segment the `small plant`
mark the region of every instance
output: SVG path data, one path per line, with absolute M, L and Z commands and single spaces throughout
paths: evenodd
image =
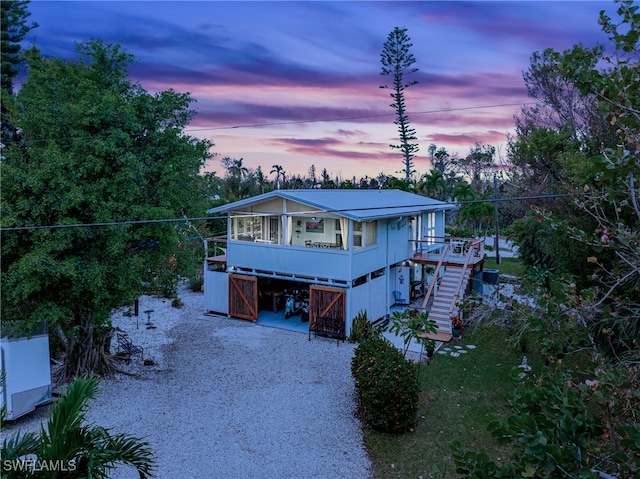
M 421 313 L 417 310 L 413 309 L 407 309 L 402 312 L 395 311 L 391 318 L 391 325 L 388 330 L 398 336 L 403 337 L 403 356 L 406 356 L 412 338 L 420 342 L 419 334 L 426 333 L 433 333 L 437 332 L 437 327 L 435 321 L 428 319 L 428 312 Z
M 428 357 L 434 356 L 433 355 L 435 351 L 435 341 L 431 339 L 425 339 L 423 343 L 424 343 L 424 347 Z
M 204 279 L 201 275 L 197 275 L 189 278 L 189 289 L 194 292 L 201 292 L 203 289 L 204 283 Z
M 356 349 L 351 366 L 365 423 L 376 431 L 391 433 L 403 433 L 412 428 L 415 423 L 419 396 L 419 386 L 415 373 L 416 365 L 405 359 L 401 352 L 383 337 L 374 335 L 360 344 Z
M 462 330 L 464 326 L 464 322 L 460 316 L 456 314 L 451 316 L 451 325 L 452 329 Z
M 373 327 L 369 319 L 366 311 L 360 311 L 352 321 L 351 329 L 348 340 L 353 343 L 360 343 L 372 336 L 373 332 Z

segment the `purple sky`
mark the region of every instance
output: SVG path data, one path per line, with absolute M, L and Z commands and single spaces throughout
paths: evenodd
M 581 42 L 588 46 L 607 42 L 597 23 L 599 10 L 614 11 L 614 2 L 548 1 L 527 2 L 505 1 L 412 1 L 408 2 L 326 1 L 216 1 L 55 1 L 33 0 L 29 8 L 39 27 L 30 32 L 27 43 L 36 41 L 43 54 L 75 59 L 74 43 L 94 38 L 123 45 L 137 59 L 130 71 L 131 78 L 151 92 L 172 88 L 180 92 L 191 91 L 198 114 L 187 131 L 194 136 L 213 139 L 217 155 L 206 168 L 222 174 L 221 157 L 244 158 L 244 165 L 254 168 L 260 165 L 267 175 L 277 163 L 288 173 L 306 174 L 311 164 L 344 178 L 393 174 L 402 169 L 402 157 L 388 146 L 398 141 L 389 91 L 378 87 L 391 81 L 380 75 L 380 52 L 389 32 L 395 27 L 407 27 L 419 71 L 412 77 L 420 82 L 405 92 L 411 126 L 416 130 L 420 147 L 415 163 L 420 175 L 429 169 L 428 148 L 431 143 L 464 157 L 475 142 L 492 145 L 504 154 L 506 135 L 513 131 L 513 114 L 519 111 L 519 105 L 529 101 L 522 78 L 532 53 L 550 47 L 561 51 Z

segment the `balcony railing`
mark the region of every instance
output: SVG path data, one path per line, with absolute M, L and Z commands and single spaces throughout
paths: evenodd
M 424 261 L 439 261 L 442 257 L 443 262 L 457 262 L 464 263 L 468 253 L 472 250 L 471 259 L 471 265 L 484 258 L 485 254 L 485 243 L 484 238 L 442 237 L 430 236 L 425 236 L 423 240 L 410 240 L 410 246 L 414 259 L 418 259 Z M 448 246 L 445 254 L 443 258 L 442 254 L 448 244 Z

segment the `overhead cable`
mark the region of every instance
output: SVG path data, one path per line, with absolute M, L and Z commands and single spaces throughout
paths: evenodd
M 199 217 L 146 220 L 138 220 L 111 222 L 52 225 L 41 225 L 10 227 L 1 227 L 0 232 L 9 232 L 33 230 L 53 229 L 101 227 L 129 225 L 136 225 L 160 223 L 176 223 L 190 221 L 205 221 L 221 219 L 221 217 L 206 216 L 208 217 Z M 520 197 L 505 197 L 497 198 L 461 201 L 454 203 L 457 205 L 480 203 L 488 203 L 518 201 L 559 198 L 573 196 L 570 194 L 556 194 L 552 195 L 544 195 Z M 331 209 L 325 211 L 332 213 L 338 213 L 348 211 L 364 211 L 381 209 L 378 207 L 364 207 L 360 208 L 353 208 Z M 405 205 L 401 206 L 387 206 L 386 209 L 399 208 L 405 208 L 408 206 Z

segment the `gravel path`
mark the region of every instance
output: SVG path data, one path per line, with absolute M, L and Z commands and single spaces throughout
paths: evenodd
M 156 366 L 130 365 L 139 377 L 120 376 L 102 381 L 100 394 L 91 404 L 88 416 L 90 422 L 144 438 L 150 442 L 158 458 L 157 477 L 162 479 L 181 478 L 241 479 L 258 478 L 339 478 L 368 479 L 372 477 L 371 464 L 365 451 L 360 421 L 354 417 L 355 395 L 350 370 L 353 345 L 323 338 L 308 341 L 306 335 L 257 325 L 245 321 L 202 315 L 202 294 L 183 292 L 184 308 L 165 311 L 164 316 L 179 315 L 163 322 L 162 304 L 150 305 L 156 312 L 153 320 L 157 330 L 135 329 L 135 321 L 128 319 L 141 342 L 145 332 L 156 337 L 144 352 L 154 358 Z M 35 418 L 17 421 L 14 427 L 32 429 L 44 414 L 40 411 Z M 112 475 L 118 479 L 136 477 L 135 471 L 120 466 Z M 161 345 L 159 339 L 165 323 L 172 325 Z

